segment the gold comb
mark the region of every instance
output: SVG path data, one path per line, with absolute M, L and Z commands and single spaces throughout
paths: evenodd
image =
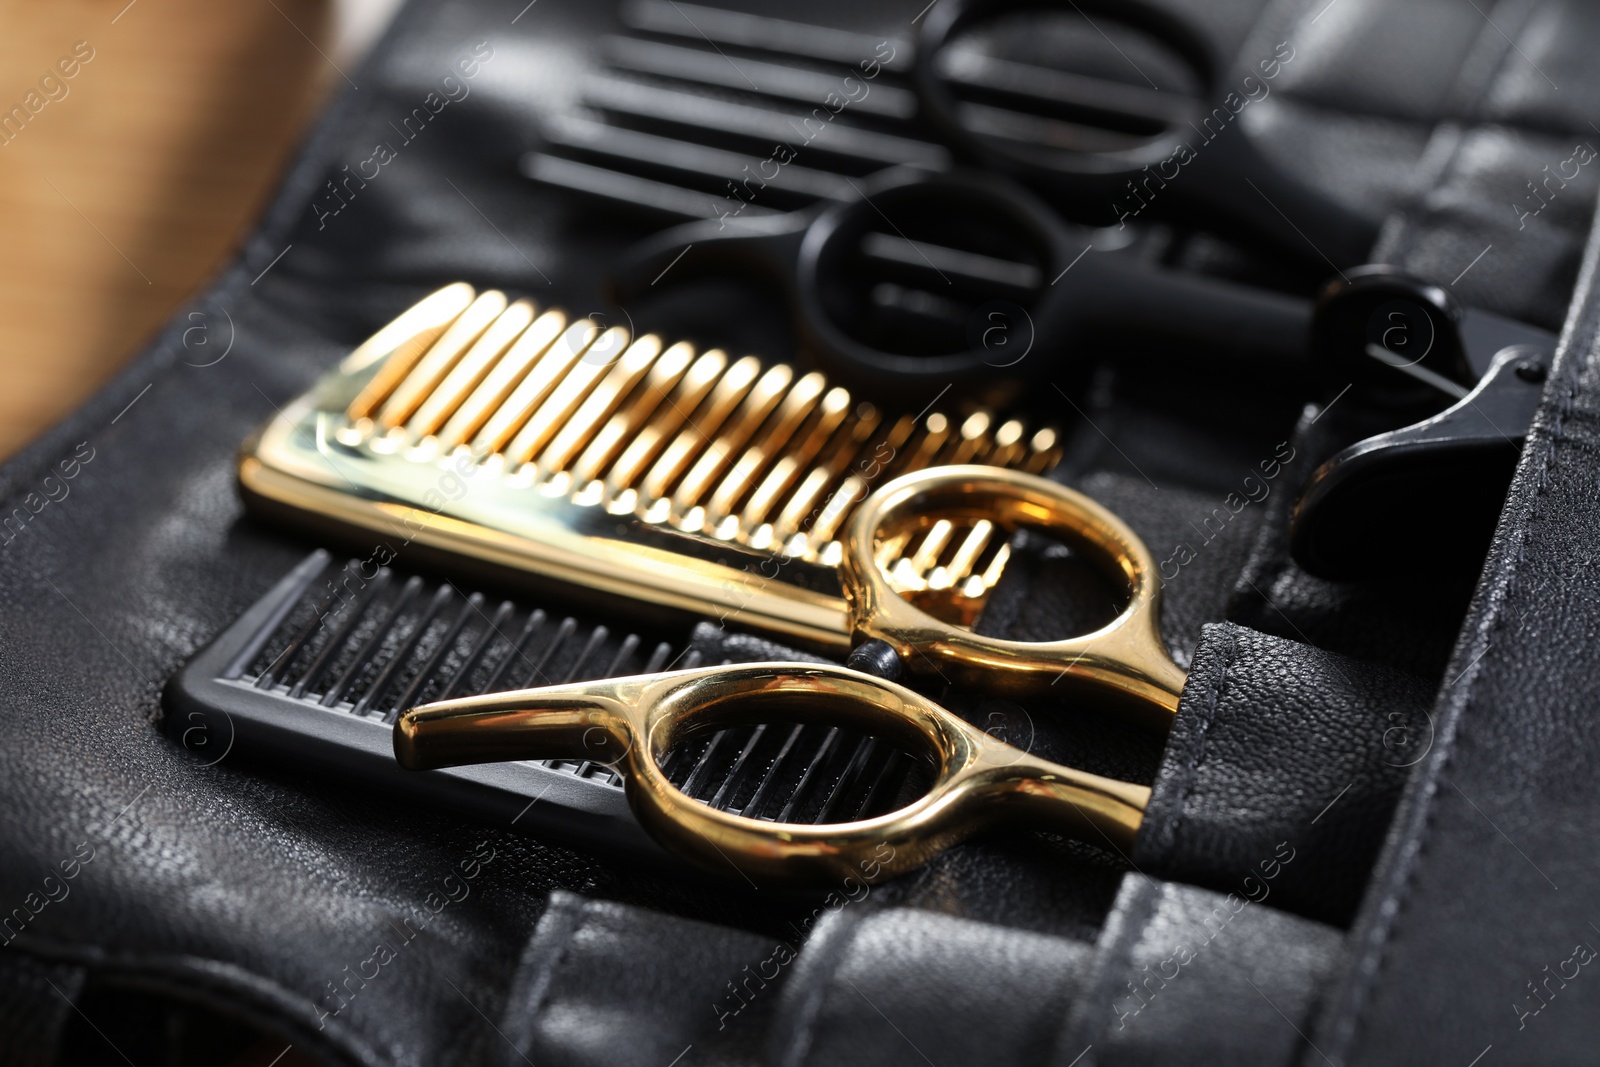
M 815 374 L 643 336 L 632 340 L 627 333 L 456 282 L 430 295 L 389 323 L 246 443 L 240 464 L 240 482 L 251 504 L 419 544 L 549 579 L 824 647 L 848 647 L 850 627 L 837 570 L 845 521 L 873 487 L 899 474 L 939 464 L 980 463 L 1040 474 L 1060 456 L 1056 433 L 982 412 L 887 414 Z M 1004 566 L 1009 549 L 989 523 L 939 520 L 889 539 L 880 558 L 896 589 L 946 618 L 970 623 Z

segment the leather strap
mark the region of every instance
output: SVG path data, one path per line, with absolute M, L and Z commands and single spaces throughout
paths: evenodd
M 1403 673 L 1232 624 L 1206 626 L 1189 676 L 1133 856 L 1138 869 L 1250 898 L 1337 925 L 1348 923 L 1357 906 L 1410 768 L 1421 756 L 1431 734 L 1427 714 L 1432 688 Z
M 1091 948 L 1084 943 L 906 908 L 872 910 L 846 906 L 820 922 L 784 990 L 782 1007 L 769 1039 L 768 1062 L 775 1067 L 807 1067 L 836 1064 L 924 1066 L 928 1063 L 1038 1063 L 1047 1055 L 1057 1024 L 1090 961 Z
M 574 1067 L 667 1067 L 693 1046 L 699 1050 L 693 1062 L 707 1062 L 716 1047 L 753 1040 L 775 1008 L 779 993 L 773 988 L 794 956 L 794 946 L 754 934 L 560 891 L 551 894 L 548 908 L 527 945 L 515 977 L 500 1030 L 506 1037 L 500 1061 L 508 1065 L 560 1063 Z
M 1255 904 L 1242 896 L 1159 882 L 1136 873 L 1127 875 L 1098 945 L 1094 963 L 1058 1040 L 1052 1062 L 1058 1067 L 1098 1067 L 1158 1063 L 1180 1067 L 1211 1067 L 1227 1063 L 1287 1064 L 1302 1044 L 1306 1017 L 1340 950 L 1341 934 L 1337 929 Z

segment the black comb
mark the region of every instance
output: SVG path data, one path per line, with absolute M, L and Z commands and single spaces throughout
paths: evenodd
M 681 218 L 755 217 L 798 208 L 850 192 L 847 181 L 897 164 L 944 170 L 951 155 L 915 124 L 916 101 L 909 88 L 911 45 L 906 41 L 700 5 L 656 0 L 632 0 L 619 6 L 619 17 L 627 33 L 603 40 L 600 65 L 583 80 L 579 110 L 547 119 L 540 149 L 523 156 L 523 174 L 545 184 Z M 802 148 L 797 157 L 754 186 L 733 187 L 751 178 L 779 142 Z M 812 114 L 832 93 L 854 97 L 823 125 Z M 756 202 L 747 203 L 754 187 L 762 188 Z M 875 75 L 864 80 L 862 63 Z
M 597 845 L 662 855 L 631 818 L 618 776 L 605 765 L 573 760 L 510 763 L 419 773 L 399 769 L 390 748 L 392 720 L 406 707 L 450 697 L 703 665 L 718 644 L 714 627 L 649 633 L 460 589 L 448 581 L 404 575 L 364 560 L 338 564 L 320 549 L 302 562 L 173 678 L 165 693 L 167 733 L 208 763 L 230 756 L 286 762 L 435 799 L 483 818 Z M 889 810 L 912 780 L 913 760 L 879 740 L 824 727 L 776 723 L 731 728 L 689 738 L 666 757 L 667 776 L 685 793 L 716 808 L 764 819 L 797 822 L 842 821 Z

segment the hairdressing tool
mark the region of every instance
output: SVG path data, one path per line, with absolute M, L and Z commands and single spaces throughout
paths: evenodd
M 1557 345 L 1551 333 L 1481 311 L 1460 308 L 1446 291 L 1384 268 L 1363 268 L 1330 285 L 1317 302 L 1313 328 L 1316 359 L 1333 402 L 1345 390 L 1370 413 L 1386 411 L 1408 425 L 1371 436 L 1340 451 L 1314 471 L 1294 505 L 1289 528 L 1291 553 L 1307 571 L 1336 580 L 1383 577 L 1397 572 L 1476 575 L 1493 531 Z
M 1244 59 L 1242 67 L 1218 53 L 1212 40 L 1171 10 L 1135 0 L 1081 0 L 1065 7 L 1050 0 L 947 0 L 929 10 L 916 43 L 914 79 L 921 111 L 962 159 L 1019 177 L 1088 221 L 1098 221 L 1083 207 L 1097 207 L 1101 223 L 1152 213 L 1204 224 L 1230 236 L 1252 238 L 1290 255 L 1339 268 L 1364 261 L 1376 237 L 1377 223 L 1297 180 L 1258 149 L 1242 116 L 1249 107 L 1270 95 L 1272 81 L 1293 58 L 1293 50 Z M 1061 68 L 1050 54 L 1050 43 L 1071 40 L 1074 31 L 1087 42 L 1103 39 L 1111 67 L 1087 74 Z M 1141 64 L 1104 34 L 1107 26 L 1136 37 Z M 1027 58 L 1008 58 L 1007 47 Z
M 850 382 L 929 395 L 954 381 L 969 387 L 995 387 L 1001 376 L 1063 375 L 1081 351 L 1122 347 L 1133 337 L 1179 349 L 1223 342 L 1231 359 L 1304 372 L 1310 305 L 1292 297 L 1089 251 L 1093 233 L 1073 233 L 1031 192 L 999 176 L 969 171 L 937 173 L 901 168 L 849 183 L 850 192 L 806 211 L 734 221 L 711 220 L 680 225 L 647 239 L 617 271 L 617 298 L 625 304 L 643 295 L 669 268 L 677 279 L 701 271 L 758 272 L 777 279 L 788 296 L 804 350 L 831 373 Z
M 476 563 L 500 578 L 542 579 L 596 598 L 773 633 L 815 647 L 847 649 L 850 627 L 837 568 L 844 552 L 837 535 L 871 487 L 899 473 L 939 464 L 977 462 L 1041 473 L 1060 453 L 1055 433 L 981 410 L 884 412 L 829 384 L 822 375 L 628 334 L 456 283 L 426 298 L 373 336 L 306 395 L 286 405 L 244 448 L 238 475 L 248 503 L 260 511 L 380 542 L 419 558 L 434 554 Z M 1006 562 L 1007 546 L 995 540 L 991 523 L 930 528 L 906 542 L 895 572 L 902 586 L 955 618 L 972 617 Z
M 1118 705 L 1164 725 L 1171 720 L 1184 679 L 1157 635 L 1160 590 L 1154 560 L 1137 536 L 1116 516 L 1080 494 L 1043 478 L 978 466 L 953 466 L 913 472 L 886 484 L 866 501 L 851 521 L 842 567 L 854 634 L 865 639 L 850 661 L 889 676 L 818 664 L 764 663 L 701 669 L 436 702 L 404 712 L 395 723 L 394 746 L 399 763 L 413 770 L 561 755 L 607 762 L 622 774 L 638 819 L 662 844 L 714 871 L 734 867 L 754 877 L 813 883 L 904 872 L 991 822 L 1009 821 L 1057 829 L 1126 848 L 1139 827 L 1150 790 L 1045 761 L 989 736 L 893 679 L 897 665 L 941 673 L 956 684 L 1012 694 L 1043 693 L 1065 680 L 1080 699 L 1113 698 Z M 906 531 L 935 521 L 934 515 L 981 515 L 1004 529 L 1032 525 L 1067 541 L 1126 583 L 1128 602 L 1116 619 L 1093 633 L 1060 641 L 1029 644 L 984 637 L 927 614 L 897 594 L 883 562 Z M 930 789 L 906 808 L 873 818 L 819 825 L 766 821 L 708 807 L 685 796 L 664 776 L 659 763 L 680 738 L 697 730 L 773 719 L 841 725 L 890 739 L 932 762 Z
M 601 39 L 596 63 L 578 81 L 575 107 L 548 114 L 541 123 L 539 147 L 521 158 L 522 172 L 539 183 L 667 218 L 753 217 L 801 208 L 849 190 L 844 179 L 903 164 L 938 169 L 950 165 L 950 153 L 916 128 L 916 99 L 908 81 L 911 47 L 901 36 L 799 22 L 725 8 L 663 0 L 631 0 L 616 5 L 623 33 Z M 850 103 L 824 105 L 832 92 Z
M 724 662 L 730 646 L 711 624 L 636 628 L 632 620 L 563 611 L 517 599 L 501 599 L 385 565 L 383 551 L 344 561 L 320 549 L 309 555 L 172 677 L 163 694 L 166 734 L 204 765 L 253 761 L 323 773 L 349 791 L 399 791 L 412 807 L 447 806 L 493 823 L 638 857 L 667 858 L 629 812 L 618 773 L 586 759 L 510 762 L 417 776 L 396 767 L 391 726 L 398 713 L 415 703 L 543 684 L 561 684 Z M 757 738 L 752 727 L 715 732 L 669 759 L 664 771 L 679 790 L 720 810 L 765 811 L 801 822 L 833 812 L 878 814 L 887 808 L 913 766 L 903 754 L 854 735 L 811 725 Z
M 757 218 L 851 195 L 851 181 L 900 165 L 939 170 L 961 161 L 1023 179 L 1069 219 L 1098 226 L 1133 218 L 1178 218 L 1258 240 L 1318 267 L 1361 262 L 1371 247 L 1377 223 L 1305 187 L 1257 151 L 1239 116 L 1265 96 L 1286 59 L 1266 54 L 1235 73 L 1206 35 L 1162 7 L 1120 0 L 1062 5 L 1034 0 L 949 0 L 880 33 L 799 22 L 721 7 L 653 0 L 631 0 L 617 7 L 624 34 L 603 39 L 597 66 L 581 79 L 575 107 L 546 117 L 539 148 L 523 157 L 523 172 L 538 182 L 679 218 Z

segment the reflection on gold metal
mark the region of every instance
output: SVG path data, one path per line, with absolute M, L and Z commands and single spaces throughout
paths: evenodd
M 605 762 L 621 771 L 635 815 L 662 844 L 710 870 L 788 882 L 835 884 L 848 875 L 869 880 L 910 869 L 987 825 L 1006 822 L 1076 833 L 1089 841 L 1129 850 L 1149 800 L 1149 788 L 1090 774 L 1041 759 L 989 736 L 914 691 L 846 668 L 797 663 L 764 663 L 699 669 L 442 701 L 403 712 L 395 725 L 394 746 L 398 762 L 412 770 L 508 760 L 568 758 Z M 1018 696 L 1046 692 L 1064 680 L 1082 697 L 1112 694 L 1162 727 L 1170 723 L 1185 678 L 1158 637 L 1159 589 L 1153 556 L 1117 516 L 1070 489 L 1036 476 L 984 466 L 948 466 L 913 472 L 882 486 L 855 512 L 844 547 L 844 589 L 854 633 L 892 644 L 909 669 L 923 668 L 978 689 Z M 883 565 L 883 545 L 900 541 L 907 526 L 950 531 L 959 515 L 984 515 L 994 528 L 1036 527 L 1057 534 L 1124 582 L 1128 601 L 1117 618 L 1093 633 L 1055 642 L 1023 643 L 984 637 L 931 616 L 897 594 Z M 858 730 L 927 758 L 935 770 L 930 791 L 904 808 L 872 819 L 822 825 L 767 822 L 715 809 L 678 791 L 660 768 L 677 740 L 693 730 L 771 721 L 816 722 Z
M 1078 492 L 1042 477 L 985 466 L 942 466 L 904 475 L 874 492 L 854 514 L 844 544 L 842 571 L 855 633 L 888 642 L 913 670 L 930 670 L 953 682 L 1017 697 L 1048 692 L 1060 683 L 1114 694 L 1157 725 L 1169 722 L 1187 675 L 1173 661 L 1159 634 L 1160 584 L 1155 559 L 1142 541 L 1118 516 Z M 1017 642 L 982 636 L 930 614 L 904 595 L 894 576 L 901 563 L 885 567 L 880 558 L 880 546 L 910 529 L 927 529 L 928 537 L 953 527 L 952 516 L 972 519 L 973 537 L 981 525 L 1010 532 L 1024 526 L 1055 534 L 1122 582 L 1126 604 L 1114 620 L 1091 633 L 1051 642 Z M 958 580 L 944 574 L 941 584 Z
M 991 737 L 906 687 L 838 667 L 794 662 L 724 666 L 450 700 L 404 712 L 395 725 L 395 753 L 401 765 L 414 770 L 508 760 L 568 758 L 607 763 L 623 773 L 631 806 L 644 827 L 663 845 L 710 871 L 728 875 L 739 871 L 759 884 L 839 885 L 847 876 L 871 882 L 910 870 L 989 824 L 1005 822 L 1076 834 L 1091 842 L 1129 850 L 1148 801 L 1150 788 L 1101 777 L 1037 758 Z M 690 729 L 796 719 L 846 726 L 892 740 L 909 751 L 929 754 L 936 768 L 931 791 L 903 809 L 866 820 L 818 825 L 767 822 L 718 810 L 680 793 L 660 770 L 667 751 Z
M 1060 456 L 1055 434 L 978 411 L 886 415 L 816 374 L 641 337 L 457 283 L 432 294 L 382 330 L 264 428 L 244 450 L 239 477 L 250 501 L 370 532 L 387 541 L 426 545 L 560 581 L 821 646 L 845 647 L 850 631 L 837 568 L 843 557 L 839 536 L 867 493 L 901 473 L 967 460 L 1031 471 L 1047 470 Z M 920 531 L 909 538 L 892 570 L 896 589 L 926 598 L 945 618 L 970 622 L 1003 566 L 1006 548 L 988 526 L 959 523 L 930 544 Z

